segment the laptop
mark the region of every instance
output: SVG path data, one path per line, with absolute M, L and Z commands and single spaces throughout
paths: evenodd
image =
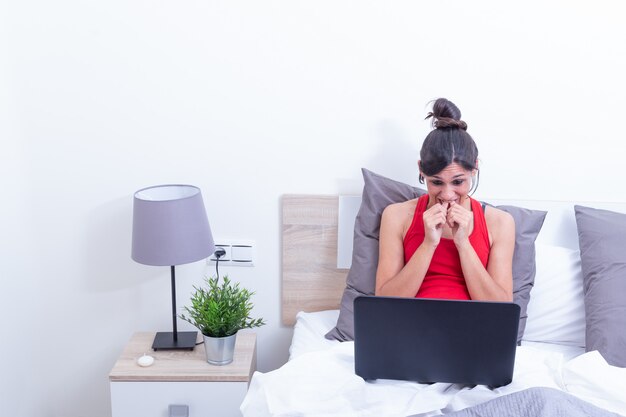
M 517 341 L 520 307 L 515 303 L 367 296 L 356 297 L 354 304 L 355 373 L 366 380 L 383 379 L 407 380 L 423 383 L 444 382 L 476 385 L 481 384 L 496 387 L 509 384 L 512 380 Z

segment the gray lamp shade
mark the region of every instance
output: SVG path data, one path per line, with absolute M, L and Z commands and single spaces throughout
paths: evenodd
M 134 194 L 133 214 L 132 259 L 142 264 L 158 266 L 168 266 L 179 265 L 193 262 L 206 258 L 214 252 L 215 247 L 204 205 L 200 189 L 190 185 L 160 185 L 139 190 Z

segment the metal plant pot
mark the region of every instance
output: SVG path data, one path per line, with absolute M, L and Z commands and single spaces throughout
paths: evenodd
M 212 337 L 203 335 L 206 354 L 207 362 L 213 365 L 225 365 L 231 363 L 233 360 L 235 344 L 237 333 L 226 337 Z

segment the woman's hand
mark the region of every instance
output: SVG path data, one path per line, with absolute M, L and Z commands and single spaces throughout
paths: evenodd
M 453 202 L 449 204 L 446 214 L 446 222 L 451 229 L 454 242 L 457 246 L 469 243 L 469 236 L 473 220 L 473 213 L 462 206 L 462 205 Z
M 423 218 L 425 233 L 424 242 L 432 246 L 437 246 L 439 243 L 443 232 L 443 228 L 447 221 L 447 214 L 446 207 L 442 204 L 436 203 L 423 213 Z

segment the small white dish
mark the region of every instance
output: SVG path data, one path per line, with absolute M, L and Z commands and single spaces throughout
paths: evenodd
M 137 363 L 139 366 L 146 367 L 150 366 L 154 363 L 154 359 L 152 356 L 146 355 L 144 353 L 144 355 L 140 357 L 137 359 Z

